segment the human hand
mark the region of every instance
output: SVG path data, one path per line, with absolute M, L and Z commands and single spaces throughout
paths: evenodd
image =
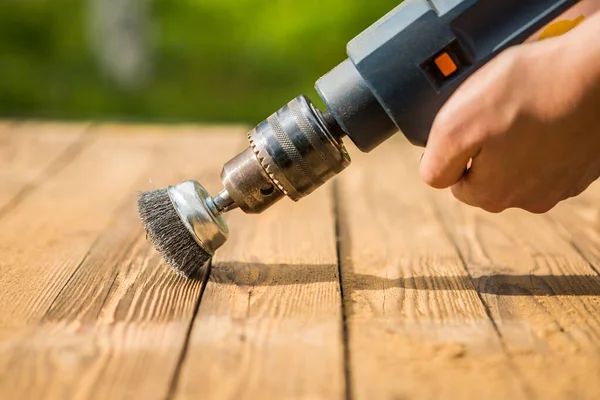
M 498 56 L 466 81 L 440 111 L 434 122 L 420 168 L 421 177 L 429 185 L 436 188 L 452 187 L 453 195 L 463 202 L 495 213 L 514 207 L 537 213 L 546 212 L 564 199 L 578 195 L 600 176 L 600 39 L 600 12 L 564 36 L 512 48 Z

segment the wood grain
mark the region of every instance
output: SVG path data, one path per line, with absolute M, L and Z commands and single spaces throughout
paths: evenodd
M 172 322 L 160 324 L 139 324 L 123 323 L 92 325 L 60 325 L 46 324 L 36 327 L 15 327 L 0 335 L 0 397 L 8 399 L 129 399 L 133 398 L 154 399 L 164 398 L 168 390 L 172 372 L 177 361 L 188 327 L 186 323 Z
M 202 282 L 183 279 L 169 270 L 148 243 L 138 221 L 135 206 L 136 192 L 175 183 L 193 177 L 201 180 L 214 191 L 217 185 L 219 171 L 225 157 L 244 141 L 244 135 L 223 135 L 217 128 L 207 131 L 169 129 L 178 139 L 174 141 L 160 129 L 143 129 L 143 136 L 129 129 L 110 127 L 95 133 L 102 137 L 119 133 L 123 142 L 109 146 L 123 148 L 130 139 L 136 141 L 152 162 L 147 163 L 145 158 L 138 161 L 144 169 L 133 183 L 122 189 L 124 195 L 122 200 L 112 202 L 110 219 L 82 261 L 54 301 L 39 326 L 2 343 L 0 352 L 5 363 L 0 363 L 0 393 L 19 393 L 29 398 L 163 398 L 168 395 L 200 294 Z M 18 378 L 29 376 L 27 381 Z
M 6 121 L 0 121 L 0 216 L 7 212 L 6 208 L 14 205 L 24 197 L 37 185 L 57 172 L 86 144 L 80 139 L 88 124 L 28 123 L 10 123 Z
M 344 397 L 344 375 L 341 306 L 336 250 L 333 205 L 330 187 L 324 187 L 297 203 L 285 199 L 260 216 L 249 216 L 233 212 L 229 219 L 231 234 L 229 241 L 214 258 L 212 271 L 194 324 L 175 398 L 193 399 L 200 393 L 209 399 L 235 399 L 250 398 L 273 399 L 340 399 Z
M 525 397 L 525 393 L 503 349 L 499 338 L 453 244 L 447 236 L 426 194 L 426 189 L 411 177 L 417 177 L 418 159 L 405 162 L 402 148 L 409 146 L 399 139 L 390 141 L 367 157 L 355 153 L 354 165 L 340 179 L 339 192 L 342 280 L 348 324 L 350 367 L 353 399 L 383 399 L 426 398 L 430 399 L 482 397 L 487 398 Z
M 153 161 L 147 170 L 138 176 L 137 181 L 125 190 L 126 195 L 121 203 L 115 205 L 110 221 L 91 247 L 86 257 L 45 315 L 44 321 L 77 321 L 82 322 L 131 320 L 160 322 L 161 318 L 190 317 L 200 284 L 191 280 L 185 285 L 181 286 L 186 280 L 179 279 L 160 263 L 160 258 L 147 241 L 137 215 L 136 198 L 138 192 L 167 186 L 192 178 L 198 180 L 212 193 L 216 193 L 222 186 L 219 179 L 220 170 L 229 155 L 242 148 L 246 140 L 242 130 L 231 129 L 224 131 L 218 129 L 166 128 L 161 129 L 155 128 L 153 137 L 145 128 L 142 136 L 137 136 L 137 141 L 154 143 L 149 152 Z M 171 285 L 178 281 L 177 288 L 162 287 L 167 283 Z M 192 303 L 174 304 L 170 303 L 187 300 L 192 299 Z M 193 287 L 192 295 L 185 291 Z M 173 140 L 166 132 L 178 139 Z M 179 291 L 177 297 L 172 291 Z
M 556 230 L 577 249 L 591 265 L 598 274 L 600 270 L 600 182 L 597 181 L 581 195 L 560 204 L 548 214 L 549 218 L 556 223 Z
M 74 155 L 69 164 L 50 179 L 41 182 L 30 195 L 12 208 L 0 221 L 0 253 L 3 254 L 0 275 L 3 286 L 0 295 L 0 324 L 32 322 L 40 320 L 71 276 L 85 258 L 92 244 L 109 221 L 116 205 L 132 195 L 128 190 L 139 176 L 153 161 L 150 149 L 156 144 L 151 141 L 142 142 L 137 137 L 103 134 L 87 140 L 93 141 L 84 150 Z
M 589 399 L 598 398 L 600 391 L 600 303 L 600 278 L 574 247 L 559 234 L 554 223 L 547 217 L 510 209 L 498 216 L 459 204 L 445 193 L 433 196 L 445 225 L 459 249 L 470 273 L 498 328 L 512 363 L 522 378 L 528 394 L 536 398 L 566 398 Z
M 216 255 L 209 281 L 186 280 L 170 272 L 148 242 L 136 217 L 136 193 L 191 178 L 201 181 L 214 195 L 220 188 L 219 173 L 223 163 L 247 145 L 244 128 L 220 127 L 94 125 L 0 121 L 0 398 L 55 399 L 105 398 L 324 399 L 564 398 L 597 399 L 600 389 L 600 184 L 542 216 L 513 211 L 494 216 L 457 203 L 447 191 L 435 191 L 422 185 L 417 174 L 419 150 L 396 138 L 367 156 L 352 148 L 354 163 L 337 181 L 295 204 L 286 198 L 260 216 L 248 216 L 237 210 L 227 216 L 231 240 Z

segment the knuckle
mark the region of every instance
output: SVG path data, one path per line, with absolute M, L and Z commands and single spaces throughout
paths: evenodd
M 552 201 L 554 202 L 545 202 L 533 203 L 522 207 L 524 210 L 534 214 L 543 214 L 548 212 L 553 208 L 556 206 L 557 202 Z
M 435 135 L 435 140 L 439 147 L 443 148 L 446 154 L 454 154 L 462 152 L 464 149 L 477 146 L 483 139 L 483 135 L 479 134 L 478 125 L 481 121 L 470 119 L 465 121 L 464 116 L 461 112 L 453 112 L 449 109 L 441 111 L 433 122 L 432 135 Z
M 452 112 L 451 108 L 447 107 L 443 107 L 437 115 L 434 120 L 432 127 L 432 135 L 436 135 L 438 139 L 444 139 L 454 137 L 456 137 L 460 131 L 458 121 L 457 114 Z
M 501 202 L 495 201 L 483 201 L 479 206 L 479 207 L 488 212 L 496 214 L 505 211 L 508 207 Z
M 465 183 L 464 181 L 463 181 L 451 187 L 451 191 L 454 198 L 461 202 L 466 204 L 469 205 L 474 206 L 473 202 L 470 198 L 469 188 L 468 187 Z
M 577 184 L 573 185 L 566 185 L 570 188 L 569 189 L 566 194 L 566 195 L 563 196 L 563 200 L 574 197 L 578 196 L 582 193 L 588 189 L 592 182 L 585 180 L 587 181 L 578 182 Z
M 454 121 L 457 119 L 453 117 L 452 107 L 450 102 L 442 107 L 436 116 L 434 120 L 434 126 L 441 127 L 447 127 L 451 126 Z
M 538 189 L 534 190 L 528 191 L 529 195 L 523 196 L 522 201 L 518 202 L 517 207 L 534 214 L 544 214 L 548 212 L 552 209 L 562 200 L 563 196 L 560 191 L 554 190 L 543 190 Z M 545 193 L 541 196 L 535 196 L 534 193 Z
M 521 65 L 522 57 L 523 53 L 521 49 L 517 47 L 510 47 L 501 54 L 498 58 L 498 62 L 497 67 L 503 74 L 510 75 L 514 72 L 519 70 Z
M 489 195 L 481 199 L 478 206 L 484 210 L 488 212 L 496 214 L 504 211 L 512 206 L 512 200 L 510 196 L 493 194 L 489 194 Z

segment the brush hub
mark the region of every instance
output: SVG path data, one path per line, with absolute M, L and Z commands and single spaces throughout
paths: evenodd
M 181 220 L 198 245 L 204 250 L 211 255 L 226 242 L 229 234 L 228 227 L 207 191 L 196 181 L 189 180 L 168 188 L 168 193 L 172 203 Z

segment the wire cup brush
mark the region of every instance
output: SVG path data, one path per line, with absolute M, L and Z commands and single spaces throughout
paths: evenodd
M 285 196 L 295 201 L 311 193 L 349 165 L 350 159 L 341 141 L 343 133 L 330 113 L 317 110 L 305 96 L 299 96 L 261 123 L 248 134 L 249 146 L 224 165 L 221 176 L 224 189 L 213 198 L 197 181 L 186 181 L 168 188 L 141 193 L 138 198 L 139 215 L 148 237 L 165 260 L 176 272 L 187 277 L 200 276 L 204 267 L 217 250 L 225 243 L 228 237 L 228 227 L 221 214 L 237 208 L 249 214 L 261 213 Z
M 138 199 L 138 207 L 140 218 L 149 238 L 168 264 L 178 273 L 187 277 L 199 276 L 202 268 L 218 248 L 224 244 L 228 236 L 228 228 L 210 196 L 200 184 L 194 181 L 186 181 L 175 186 L 171 186 L 167 189 L 162 189 L 141 193 Z

